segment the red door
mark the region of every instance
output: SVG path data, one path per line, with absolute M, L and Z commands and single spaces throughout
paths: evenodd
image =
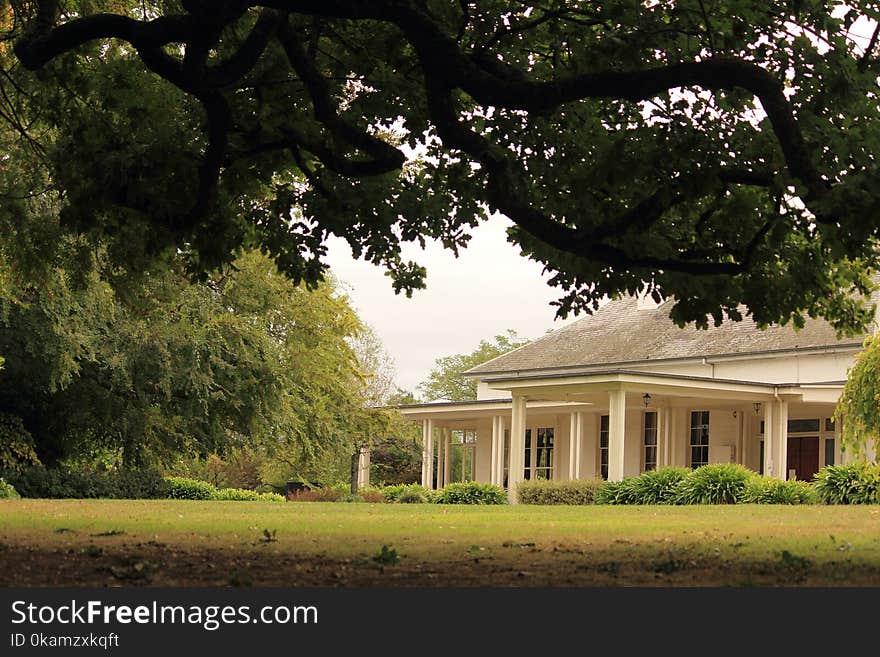
M 789 474 L 794 469 L 797 480 L 810 481 L 819 470 L 819 437 L 807 437 L 805 438 L 788 438 L 787 445 L 787 469 Z

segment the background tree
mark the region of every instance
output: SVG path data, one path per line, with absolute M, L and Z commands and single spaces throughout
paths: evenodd
M 839 423 L 841 430 L 841 439 L 844 447 L 850 449 L 857 457 L 866 458 L 869 454 L 875 462 L 880 454 L 880 341 L 873 337 L 866 340 L 863 351 L 857 355 L 855 364 L 850 368 L 844 390 L 835 411 L 835 421 Z
M 492 341 L 482 340 L 474 351 L 467 354 L 459 354 L 438 358 L 427 379 L 418 385 L 418 389 L 426 400 L 431 401 L 443 400 L 448 401 L 468 401 L 477 399 L 477 382 L 461 375 L 465 371 L 528 343 L 526 339 L 519 337 L 515 331 L 509 330 L 504 334 L 496 335 Z
M 26 288 L 17 296 L 0 297 L 0 351 L 8 355 L 0 376 L 0 410 L 19 418 L 34 440 L 39 458 L 48 465 L 102 451 L 116 454 L 125 467 L 171 462 L 178 454 L 224 453 L 236 448 L 258 447 L 274 458 L 311 458 L 345 440 L 347 428 L 339 409 L 360 402 L 345 380 L 360 375 L 349 341 L 361 325 L 353 312 L 328 283 L 309 291 L 277 272 L 271 260 L 250 252 L 236 260 L 233 268 L 194 285 L 175 266 L 142 279 L 138 288 L 130 282 L 123 296 L 94 275 L 83 288 L 73 288 L 64 269 L 47 289 Z
M 466 245 L 470 228 L 496 210 L 515 222 L 508 238 L 551 273 L 550 283 L 560 288 L 559 313 L 594 309 L 601 298 L 646 286 L 651 294 L 674 298 L 672 318 L 702 325 L 751 313 L 757 322 L 802 322 L 804 315 L 824 316 L 842 331 L 863 329 L 872 317 L 858 297 L 872 286 L 864 270 L 878 265 L 878 198 L 877 7 L 866 0 L 740 0 L 653 2 L 386 0 L 156 1 L 10 0 L 1 15 L 21 66 L 9 71 L 11 106 L 31 105 L 40 122 L 17 122 L 42 155 L 63 198 L 65 224 L 83 235 L 108 237 L 113 261 L 137 264 L 183 244 L 195 272 L 231 261 L 242 243 L 263 248 L 293 280 L 318 281 L 328 234 L 346 238 L 355 253 L 390 269 L 396 290 L 408 292 L 423 285 L 424 269 L 401 258 L 401 243 L 432 237 L 454 250 Z

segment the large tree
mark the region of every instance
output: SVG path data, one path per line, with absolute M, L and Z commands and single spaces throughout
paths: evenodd
M 429 374 L 426 380 L 419 384 L 418 389 L 427 401 L 469 401 L 477 399 L 477 380 L 465 378 L 462 373 L 525 344 L 529 341 L 522 338 L 513 330 L 509 330 L 504 334 L 496 335 L 492 341 L 481 340 L 478 346 L 469 353 L 449 355 L 436 359 L 434 367 Z
M 183 274 L 176 260 L 117 291 L 93 272 L 86 281 L 75 285 L 66 269 L 57 269 L 54 276 L 0 296 L 0 350 L 7 360 L 0 374 L 0 412 L 20 419 L 33 439 L 40 459 L 47 464 L 97 453 L 116 454 L 125 467 L 168 461 L 180 455 L 223 453 L 237 447 L 256 449 L 274 458 L 302 463 L 346 442 L 350 427 L 350 408 L 359 409 L 362 399 L 350 383 L 362 378 L 349 339 L 358 333 L 360 321 L 329 283 L 310 291 L 282 276 L 268 258 L 249 252 L 203 283 L 193 284 Z M 0 275 L 9 271 L 0 259 Z
M 423 286 L 424 269 L 401 260 L 401 242 L 438 238 L 451 250 L 465 246 L 470 228 L 496 210 L 515 222 L 508 238 L 552 273 L 551 283 L 561 289 L 559 312 L 594 308 L 603 296 L 648 286 L 652 294 L 674 297 L 673 319 L 700 323 L 740 317 L 742 303 L 759 323 L 801 321 L 804 314 L 825 316 L 841 330 L 863 328 L 871 315 L 856 298 L 871 286 L 864 269 L 877 266 L 880 127 L 878 121 L 876 4 L 865 0 L 507 1 L 469 0 L 10 0 L 4 17 L 17 59 L 38 78 L 11 71 L 13 97 L 24 93 L 42 123 L 21 123 L 22 133 L 36 140 L 64 194 L 66 222 L 76 230 L 113 236 L 116 256 L 131 262 L 186 243 L 197 271 L 229 261 L 240 244 L 258 243 L 293 279 L 318 280 L 328 234 L 346 238 L 356 254 L 389 268 L 398 292 Z M 34 125 L 47 129 L 33 138 Z

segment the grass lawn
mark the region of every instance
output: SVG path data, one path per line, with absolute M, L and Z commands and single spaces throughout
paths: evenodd
M 125 585 L 386 586 L 603 586 L 626 585 L 673 586 L 726 585 L 823 586 L 880 585 L 880 507 L 777 506 L 611 507 L 545 507 L 523 506 L 491 507 L 373 504 L 82 500 L 0 500 L 0 585 L 62 585 L 85 586 Z

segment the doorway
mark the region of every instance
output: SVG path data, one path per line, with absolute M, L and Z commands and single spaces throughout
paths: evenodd
M 789 437 L 787 441 L 787 468 L 788 472 L 787 479 L 796 479 L 810 482 L 819 469 L 819 436 L 815 437 L 803 437 L 795 438 Z

